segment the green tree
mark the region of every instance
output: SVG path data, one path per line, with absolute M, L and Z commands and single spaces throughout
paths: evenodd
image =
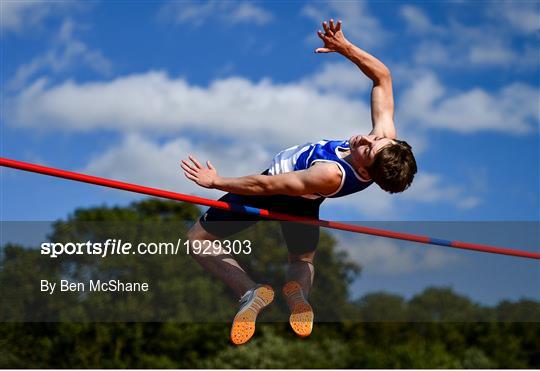
M 540 364 L 540 302 L 524 299 L 514 303 L 506 301 L 495 307 L 481 306 L 447 288 L 429 288 L 409 300 L 386 293 L 370 293 L 353 303 L 349 297 L 349 284 L 359 277 L 360 269 L 342 252 L 338 252 L 336 240 L 323 231 L 315 263 L 317 274 L 310 299 L 320 320 L 309 339 L 299 339 L 289 330 L 287 322 L 288 312 L 279 294 L 276 302 L 260 319 L 274 322 L 258 324 L 255 338 L 245 346 L 235 347 L 228 342 L 229 326 L 238 304 L 225 286 L 210 277 L 188 255 L 114 256 L 103 259 L 85 255 L 67 255 L 53 259 L 41 255 L 37 249 L 13 245 L 2 246 L 0 257 L 0 316 L 13 322 L 0 322 L 0 368 L 250 368 L 538 368 Z M 55 222 L 50 241 L 102 241 L 112 237 L 128 242 L 174 240 L 185 237 L 187 229 L 199 215 L 197 207 L 179 203 L 149 199 L 123 207 L 100 207 L 76 210 L 65 220 Z M 269 283 L 278 290 L 284 282 L 287 251 L 277 222 L 262 222 L 235 237 L 252 239 L 253 254 L 239 257 L 246 269 L 257 281 Z M 53 280 L 64 278 L 76 281 L 91 278 L 116 278 L 151 282 L 152 288 L 148 295 L 68 294 L 58 297 L 37 295 L 36 277 Z M 57 322 L 23 322 L 28 319 Z

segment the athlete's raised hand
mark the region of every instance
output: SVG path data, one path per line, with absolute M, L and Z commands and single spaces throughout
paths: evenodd
M 190 155 L 189 156 L 190 163 L 188 160 L 181 160 L 181 166 L 184 171 L 184 175 L 191 180 L 200 186 L 207 188 L 213 188 L 214 181 L 218 176 L 217 172 L 213 165 L 208 160 L 206 163 L 207 167 L 202 166 L 194 156 Z
M 333 18 L 327 23 L 325 20 L 322 24 L 324 30 L 324 34 L 320 29 L 317 33 L 319 37 L 324 43 L 324 47 L 317 48 L 315 51 L 317 53 L 324 53 L 337 52 L 342 53 L 345 49 L 350 43 L 345 37 L 342 30 L 342 22 L 338 21 L 335 25 Z

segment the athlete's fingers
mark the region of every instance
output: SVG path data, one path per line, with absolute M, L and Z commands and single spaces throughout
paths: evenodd
M 324 35 L 319 29 L 317 33 L 318 35 L 323 41 L 324 42 L 326 43 L 327 39 L 325 35 Z
M 334 21 L 333 19 L 330 19 L 329 23 L 329 27 L 332 32 L 335 32 L 335 28 Z
M 183 168 L 187 168 L 196 171 L 194 170 L 198 170 L 197 169 L 194 165 L 190 163 L 186 160 L 182 160 L 182 166 Z
M 182 165 L 182 169 L 186 172 L 191 174 L 196 177 L 197 173 L 196 169 L 194 169 L 185 165 Z
M 197 181 L 197 178 L 196 178 L 189 174 L 185 172 L 184 175 L 189 179 L 193 181 Z
M 191 160 L 196 167 L 197 168 L 199 169 L 202 168 L 201 164 L 199 162 L 193 155 L 189 155 L 190 160 Z
M 323 28 L 326 34 L 327 33 L 328 35 L 329 29 L 328 25 L 326 21 L 325 20 L 322 24 Z
M 197 173 L 201 170 L 200 168 L 193 164 L 190 164 L 189 168 L 194 172 Z
M 190 171 L 184 169 L 184 173 L 194 177 L 196 178 L 197 177 L 196 173 L 194 173 L 191 171 Z
M 200 169 L 201 168 L 203 167 L 201 165 L 194 156 L 190 155 L 189 156 L 190 160 L 194 163 L 196 167 Z
M 215 170 L 215 167 L 211 164 L 210 160 L 207 160 L 206 165 L 207 163 L 207 167 L 211 170 Z
M 336 27 L 335 32 L 339 32 L 341 29 L 342 25 L 342 21 L 340 20 L 338 20 Z
M 334 51 L 328 48 L 317 48 L 315 51 L 315 53 L 329 53 Z
M 186 160 L 182 159 L 181 162 L 181 167 L 184 168 L 184 166 L 188 166 L 189 168 L 189 165 Z
M 332 37 L 334 36 L 334 32 L 331 29 L 326 23 L 325 21 L 324 24 L 325 25 L 326 25 L 325 31 L 325 35 L 328 37 Z
M 188 160 L 182 159 L 181 163 L 182 161 L 182 165 L 183 164 L 189 167 L 193 167 L 194 165 L 191 164 Z

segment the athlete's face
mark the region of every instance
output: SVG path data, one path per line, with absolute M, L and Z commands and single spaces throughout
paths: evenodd
M 391 139 L 374 135 L 356 135 L 349 139 L 350 150 L 353 158 L 358 165 L 365 168 L 369 167 L 374 162 L 376 154 L 384 147 L 394 142 Z

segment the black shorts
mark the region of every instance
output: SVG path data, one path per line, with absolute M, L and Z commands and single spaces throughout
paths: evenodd
M 314 200 L 296 196 L 279 195 L 263 196 L 251 196 L 228 193 L 218 200 L 225 202 L 253 207 L 298 216 L 318 219 L 320 205 L 324 201 L 323 197 Z M 198 219 L 202 227 L 209 233 L 221 239 L 228 237 L 245 229 L 266 218 L 255 215 L 247 214 L 214 208 L 212 206 Z M 295 254 L 301 254 L 315 251 L 319 240 L 319 227 L 295 222 L 281 221 L 281 229 L 289 252 Z

